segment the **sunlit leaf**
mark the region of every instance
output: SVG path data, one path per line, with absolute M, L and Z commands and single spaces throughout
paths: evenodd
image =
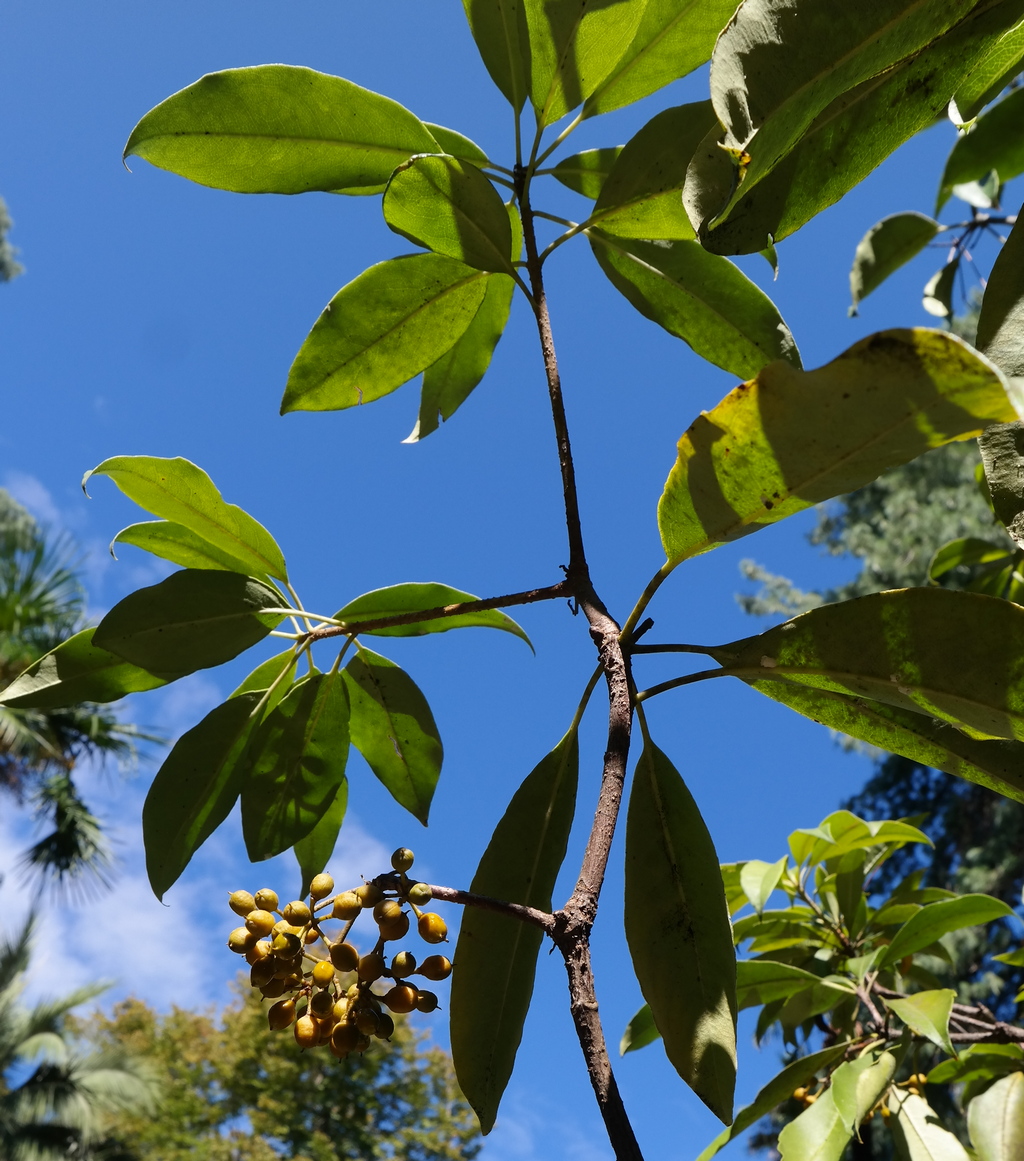
M 946 204 L 956 185 L 982 179 L 992 170 L 997 171 L 1000 182 L 1004 183 L 1024 172 L 1024 139 L 1018 130 L 1024 115 L 1024 91 L 1018 90 L 1011 93 L 978 119 L 971 131 L 958 139 L 947 160 L 942 176 L 937 197 L 936 212 Z
M 136 125 L 125 147 L 124 156 L 134 155 L 201 184 L 235 192 L 293 194 L 316 190 L 355 193 L 380 193 L 394 168 L 414 154 L 437 152 L 439 147 L 424 124 L 396 102 L 343 79 L 306 68 L 283 65 L 266 65 L 211 73 L 157 105 Z
M 115 545 L 128 544 L 185 568 L 214 569 L 239 572 L 248 575 L 253 571 L 250 563 L 232 556 L 182 524 L 165 520 L 135 523 L 125 528 L 114 537 L 110 547 L 112 555 Z
M 1014 23 L 996 38 L 985 55 L 975 63 L 969 75 L 959 86 L 954 95 L 957 111 L 964 122 L 977 116 L 985 105 L 996 98 L 1020 72 L 1024 58 L 1024 18 Z
M 288 580 L 284 557 L 274 539 L 262 525 L 238 506 L 226 503 L 208 475 L 196 465 L 185 459 L 144 456 L 118 456 L 107 459 L 83 477 L 83 488 L 93 475 L 107 475 L 127 497 L 153 515 L 183 526 L 210 545 L 219 559 L 235 561 L 253 576 Z M 203 567 L 225 567 L 223 563 Z M 133 528 L 144 528 L 148 525 L 137 525 Z
M 849 994 L 849 989 L 796 966 L 760 959 L 741 961 L 737 962 L 737 1000 L 739 1009 L 770 1003 L 776 1000 L 789 999 L 799 993 L 813 989 L 823 989 L 828 1007 L 834 1006 L 842 996 Z
M 455 957 L 460 969 L 452 975 L 451 1032 L 452 1058 L 461 1089 L 479 1117 L 482 1132 L 489 1133 L 494 1123 L 499 1103 L 511 1074 L 533 990 L 536 961 L 542 938 L 541 929 L 497 913 L 465 907 Z M 574 729 L 537 766 L 520 786 L 495 830 L 470 886 L 473 892 L 550 912 L 554 885 L 565 853 L 574 812 L 578 772 L 578 743 Z
M 649 1005 L 644 1004 L 634 1016 L 626 1027 L 620 1041 L 620 1055 L 624 1055 L 629 1052 L 638 1050 L 660 1039 L 660 1033 L 655 1024 Z
M 762 911 L 778 884 L 786 868 L 789 859 L 784 855 L 778 862 L 772 864 L 759 860 L 750 860 L 744 863 L 740 871 L 740 886 L 751 904 L 758 913 Z
M 425 825 L 442 764 L 443 748 L 430 708 L 423 694 L 405 671 L 387 659 L 362 647 L 344 669 L 343 676 L 351 706 L 351 740 L 378 778 L 396 800 Z
M 434 254 L 414 254 L 392 259 L 373 266 L 339 290 L 308 334 L 292 365 L 281 407 L 282 413 L 298 410 L 338 410 L 366 403 L 390 393 L 439 359 L 471 324 L 483 300 L 489 275 L 450 258 Z
M 530 88 L 529 67 L 529 44 L 523 0 L 462 0 L 475 42 L 491 78 L 518 114 L 524 104 Z
M 479 167 L 487 167 L 490 163 L 486 153 L 472 140 L 459 132 L 430 122 L 424 122 L 426 127 L 437 142 L 443 152 Z
M 587 150 L 565 158 L 553 167 L 552 175 L 565 186 L 591 199 L 595 199 L 599 196 L 604 183 L 623 147 L 619 146 Z
M 962 1050 L 958 1059 L 946 1060 L 933 1068 L 927 1075 L 928 1084 L 969 1083 L 1003 1075 L 1024 1069 L 1024 1051 L 1018 1044 L 988 1044 L 981 1043 L 970 1045 Z
M 978 433 L 990 424 L 1017 418 L 999 371 L 965 344 L 946 333 L 908 329 L 881 332 L 862 340 L 824 367 L 805 373 L 779 360 L 733 391 L 715 408 L 699 417 L 679 441 L 678 456 L 659 506 L 659 526 L 667 558 L 673 564 L 731 541 L 821 501 L 858 489 L 891 467 L 910 461 L 930 448 Z
M 327 810 L 307 836 L 294 844 L 294 852 L 298 862 L 302 881 L 298 898 L 302 898 L 308 894 L 311 880 L 326 868 L 334 850 L 347 809 L 348 793 L 348 783 L 346 777 L 338 787 L 333 800 Z
M 644 315 L 690 345 L 698 355 L 736 375 L 751 377 L 767 364 L 780 359 L 799 366 L 799 356 L 793 337 L 771 300 L 732 263 L 703 249 L 696 241 L 679 241 L 669 246 L 631 239 L 619 239 L 594 230 L 587 232 L 597 260 L 613 285 Z
M 929 578 L 935 580 L 947 574 L 958 567 L 968 567 L 1002 561 L 1014 555 L 1012 547 L 1005 543 L 999 544 L 973 537 L 967 537 L 948 542 L 935 552 L 930 563 L 928 573 Z M 979 437 L 983 447 L 991 434 L 1004 428 L 1004 425 L 994 425 Z
M 369 592 L 349 602 L 334 615 L 336 619 L 353 624 L 454 605 L 479 599 L 472 595 L 439 583 L 404 583 Z M 530 644 L 529 638 L 514 620 L 499 610 L 486 609 L 401 625 L 362 630 L 358 632 L 384 636 L 408 637 L 442 632 L 465 627 L 481 627 L 501 630 L 514 634 Z
M 735 1074 L 736 970 L 732 936 L 717 855 L 696 803 L 668 758 L 652 744 L 646 744 L 638 763 L 629 802 L 626 837 L 625 929 L 636 976 L 665 1044 L 666 1055 L 684 1080 L 722 1121 L 731 1122 Z
M 1011 1161 L 1024 1156 L 1024 1073 L 1015 1072 L 999 1080 L 985 1091 L 971 1100 L 967 1110 L 968 1127 L 971 1141 L 979 1161 Z
M 244 693 L 257 691 L 264 692 L 280 681 L 283 685 L 285 676 L 294 670 L 298 660 L 298 655 L 293 649 L 289 649 L 263 662 L 246 677 L 230 696 L 236 697 Z
M 925 907 L 910 918 L 895 934 L 880 962 L 880 968 L 896 963 L 906 956 L 922 950 L 938 940 L 940 936 L 965 928 L 983 925 L 998 919 L 1013 915 L 1013 910 L 1000 900 L 984 894 L 965 894 L 953 899 L 938 902 Z
M 896 1141 L 900 1153 L 910 1161 L 968 1161 L 968 1154 L 956 1136 L 943 1127 L 941 1119 L 923 1097 L 909 1091 L 893 1088 L 889 1094 L 888 1107 L 895 1115 L 890 1117 L 887 1124 Z
M 1024 376 L 1024 229 L 1014 226 L 997 256 L 989 276 L 978 322 L 977 345 L 1008 376 Z
M 959 269 L 959 256 L 947 263 L 929 279 L 922 292 L 922 306 L 929 313 L 938 318 L 948 318 L 953 314 L 952 299 L 956 276 Z
M 931 841 L 924 832 L 906 822 L 890 820 L 867 821 L 847 810 L 841 809 L 828 815 L 818 827 L 798 829 L 789 836 L 789 845 L 794 858 L 798 863 L 809 862 L 812 866 L 828 860 L 836 860 L 852 852 L 890 843 L 904 844 L 910 842 L 931 845 Z
M 903 212 L 884 218 L 867 232 L 857 246 L 850 274 L 850 286 L 852 302 L 851 313 L 856 315 L 859 302 L 880 285 L 883 281 L 917 254 L 933 239 L 940 228 L 939 223 L 925 215 L 915 212 Z
M 957 994 L 952 988 L 919 992 L 901 999 L 883 998 L 883 1003 L 917 1035 L 927 1038 L 953 1057 L 956 1053 L 949 1036 L 949 1020 Z

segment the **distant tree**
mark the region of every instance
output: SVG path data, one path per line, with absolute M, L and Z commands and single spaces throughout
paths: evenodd
M 9 242 L 6 235 L 13 224 L 9 215 L 6 204 L 0 197 L 0 282 L 8 281 L 23 272 L 23 268 L 16 260 L 17 251 Z

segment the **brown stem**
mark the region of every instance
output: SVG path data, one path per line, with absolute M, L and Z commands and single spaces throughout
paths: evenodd
M 553 934 L 555 927 L 555 918 L 552 914 L 527 906 L 444 886 L 430 885 L 433 898 L 443 901 L 498 912 L 538 927 L 548 934 Z
M 302 642 L 316 641 L 339 636 L 352 636 L 383 628 L 419 623 L 423 621 L 453 617 L 468 613 L 501 608 L 572 596 L 572 590 L 566 580 L 550 586 L 496 597 L 462 602 L 433 608 L 361 621 L 347 622 L 343 625 L 329 626 L 311 631 L 302 638 Z
M 955 1043 L 964 1044 L 979 1043 L 1024 1044 L 1024 1028 L 998 1020 L 986 1006 L 981 1004 L 972 1006 L 953 1003 L 949 1024 L 950 1040 Z M 906 998 L 903 994 L 875 983 L 871 989 L 875 994 L 887 999 L 901 999 Z

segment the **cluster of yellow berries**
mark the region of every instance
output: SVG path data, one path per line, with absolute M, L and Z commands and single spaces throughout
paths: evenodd
M 337 1058 L 368 1049 L 372 1037 L 388 1039 L 396 1027 L 390 1013 L 431 1012 L 439 1006 L 436 994 L 408 982 L 414 974 L 433 982 L 448 978 L 453 964 L 443 955 L 430 955 L 419 964 L 411 951 L 398 951 L 388 964 L 384 944 L 403 939 L 411 929 L 406 904 L 416 916 L 419 936 L 430 945 L 447 940 L 447 926 L 438 914 L 419 910 L 432 898 L 430 887 L 408 877 L 414 860 L 413 852 L 402 847 L 391 856 L 393 870 L 357 888 L 334 895 L 334 881 L 328 873 L 319 874 L 311 881 L 309 904 L 296 900 L 279 909 L 279 898 L 273 890 L 235 891 L 229 898 L 229 907 L 246 922 L 229 933 L 228 947 L 250 963 L 250 984 L 274 1002 L 267 1015 L 272 1030 L 294 1026 L 295 1039 L 304 1049 L 326 1044 Z M 378 939 L 370 951 L 362 955 L 347 939 L 356 918 L 365 910 L 371 910 L 378 927 Z M 321 925 L 329 920 L 342 921 L 341 931 L 329 936 Z M 388 991 L 374 991 L 384 981 L 388 982 Z

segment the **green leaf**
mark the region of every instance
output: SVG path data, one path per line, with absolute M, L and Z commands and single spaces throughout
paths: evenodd
M 901 999 L 883 999 L 883 1003 L 916 1034 L 927 1038 L 951 1056 L 956 1056 L 956 1051 L 949 1038 L 949 1021 L 953 1005 L 956 1000 L 956 993 L 952 988 L 919 992 Z
M 626 144 L 603 184 L 589 223 L 617 237 L 672 240 L 692 240 L 696 236 L 682 202 L 682 190 L 690 158 L 711 125 L 717 123 L 710 100 L 663 110 L 650 121 Z
M 485 152 L 471 139 L 457 131 L 429 122 L 424 122 L 425 126 L 441 148 L 441 152 L 447 154 L 478 167 L 489 167 L 490 162 Z
M 992 1079 L 1024 1068 L 1024 1050 L 1017 1044 L 981 1044 L 971 1044 L 962 1051 L 958 1059 L 947 1060 L 936 1066 L 927 1074 L 928 1084 L 970 1083 Z
M 999 1080 L 983 1093 L 971 1100 L 967 1110 L 968 1128 L 978 1161 L 1014 1161 L 1024 1155 L 1024 1073 L 1015 1072 Z
M 596 258 L 611 282 L 642 314 L 689 344 L 698 355 L 734 374 L 749 378 L 772 361 L 781 359 L 799 366 L 799 356 L 793 337 L 771 300 L 730 261 L 709 253 L 696 241 L 680 241 L 669 246 L 634 240 L 616 239 L 595 230 L 587 232 Z
M 384 218 L 391 229 L 412 241 L 442 255 L 457 259 L 474 268 L 490 272 L 512 273 L 512 231 L 507 209 L 496 189 L 476 166 L 445 155 L 415 157 L 397 168 L 390 180 L 383 201 Z
M 116 535 L 110 545 L 111 555 L 114 555 L 114 544 L 128 544 L 185 568 L 210 569 L 239 572 L 247 575 L 252 572 L 249 562 L 240 560 L 207 541 L 190 529 L 181 524 L 165 520 L 131 524 Z
M 917 254 L 934 238 L 940 228 L 939 223 L 925 215 L 915 212 L 905 212 L 885 217 L 868 231 L 857 246 L 850 274 L 850 286 L 852 301 L 850 313 L 856 315 L 859 302 L 880 285 L 883 281 Z
M 518 114 L 524 105 L 530 87 L 529 66 L 529 44 L 523 0 L 462 0 L 473 37 L 484 63 L 493 81 Z
M 302 898 L 308 894 L 312 879 L 325 869 L 333 853 L 346 813 L 348 797 L 348 785 L 346 777 L 341 782 L 329 807 L 308 835 L 294 844 L 294 852 L 299 865 L 302 882 L 298 898 Z
M 278 706 L 265 718 L 253 736 L 241 796 L 243 834 L 250 861 L 257 862 L 276 856 L 307 837 L 329 810 L 344 780 L 349 746 L 349 700 L 341 673 L 317 673 L 295 684 Z
M 982 179 L 993 170 L 997 171 L 1000 182 L 1005 183 L 1024 171 L 1024 139 L 1019 130 L 1024 114 L 1024 91 L 1018 90 L 1011 93 L 978 119 L 971 131 L 958 139 L 947 160 L 942 176 L 937 197 L 936 213 L 942 208 L 952 194 L 955 186 Z
M 310 331 L 292 365 L 280 411 L 345 409 L 383 397 L 428 367 L 452 347 L 474 319 L 486 292 L 488 275 L 451 258 L 433 254 L 414 254 L 392 259 L 373 266 L 342 288 L 333 298 Z
M 1024 967 L 1024 948 L 1020 948 L 1015 951 L 994 955 L 992 958 L 997 961 L 1011 966 Z
M 752 1103 L 739 1111 L 731 1126 L 726 1129 L 700 1153 L 696 1161 L 710 1161 L 724 1146 L 783 1102 L 789 1099 L 796 1088 L 808 1086 L 822 1069 L 826 1069 L 844 1055 L 848 1045 L 842 1043 L 798 1059 L 786 1067 L 760 1090 Z
M 254 713 L 262 695 L 257 690 L 235 696 L 217 707 L 177 740 L 154 779 L 143 807 L 143 832 L 148 876 L 154 892 L 160 900 L 181 875 L 194 853 L 227 817 L 239 795 L 245 768 L 240 760 L 255 723 Z
M 381 192 L 394 168 L 414 154 L 437 152 L 438 146 L 425 124 L 396 102 L 343 79 L 306 68 L 283 65 L 266 65 L 211 73 L 157 105 L 136 125 L 125 147 L 124 156 L 134 155 L 203 185 L 243 193 L 297 194 L 314 190 L 366 194 Z
M 983 57 L 975 63 L 969 75 L 956 90 L 954 97 L 958 112 L 963 121 L 968 121 L 977 116 L 985 105 L 996 98 L 1021 70 L 1021 65 L 1024 60 L 1024 20 L 1020 20 L 1005 31 L 997 38 Z
M 777 1140 L 782 1161 L 839 1161 L 858 1126 L 891 1082 L 895 1067 L 895 1058 L 889 1053 L 869 1053 L 841 1066 L 832 1075 L 830 1087 L 818 1097 L 817 1101 L 784 1127 Z
M 815 120 L 793 150 L 761 181 L 751 186 L 747 175 L 739 188 L 740 197 L 726 221 L 700 231 L 704 244 L 719 254 L 751 253 L 762 249 L 769 234 L 777 242 L 793 233 L 815 215 L 841 198 L 905 141 L 944 115 L 952 90 L 968 79 L 981 60 L 1020 19 L 1019 0 L 1000 0 L 979 5 L 951 31 L 933 41 L 927 48 L 837 97 Z M 721 133 L 712 132 L 696 156 L 687 177 L 686 203 L 695 226 L 710 221 L 729 200 L 736 185 L 737 170 L 733 159 L 717 145 Z M 770 80 L 773 70 L 765 61 L 765 77 Z M 828 19 L 829 7 L 821 5 L 822 19 Z M 794 19 L 803 20 L 804 5 L 798 16 L 793 9 Z M 788 54 L 787 43 L 778 48 Z
M 750 680 L 752 688 L 815 721 L 884 750 L 904 756 L 986 787 L 1018 802 L 1024 802 L 1024 743 L 1000 740 L 981 740 L 970 737 L 959 729 L 924 714 L 830 690 L 813 689 L 784 681 Z
M 929 579 L 936 580 L 959 567 L 967 567 L 1003 561 L 1014 555 L 1012 548 L 1005 544 L 999 544 L 973 537 L 967 537 L 948 542 L 935 552 L 930 563 L 928 573 Z M 979 437 L 979 441 L 984 447 L 989 436 L 1005 425 L 994 425 Z
M 629 46 L 584 104 L 583 116 L 587 117 L 607 112 L 632 103 L 687 75 L 709 59 L 720 31 L 726 25 L 736 8 L 734 0 L 649 0 Z
M 938 318 L 948 318 L 953 314 L 952 297 L 960 261 L 959 256 L 946 264 L 929 279 L 922 292 L 922 307 L 929 313 Z
M 762 912 L 784 873 L 788 862 L 786 855 L 775 863 L 769 863 L 759 860 L 751 860 L 744 863 L 740 871 L 740 886 L 751 904 L 758 913 Z
M 230 696 L 233 698 L 245 693 L 257 691 L 264 692 L 272 687 L 280 679 L 282 687 L 286 684 L 283 679 L 286 674 L 295 670 L 299 655 L 295 650 L 289 649 L 264 661 L 252 671 Z
M 529 35 L 530 95 L 539 127 L 549 126 L 587 99 L 611 73 L 631 43 L 648 0 L 632 0 L 628 3 L 595 4 L 590 0 L 521 0 L 525 11 Z
M 749 902 L 746 895 L 741 886 L 740 877 L 744 863 L 735 863 L 733 864 L 721 864 L 721 872 L 730 914 L 734 914 Z
M 1024 229 L 1014 226 L 997 256 L 989 276 L 978 322 L 977 345 L 1007 376 L 1024 376 Z
M 552 168 L 551 175 L 568 188 L 590 199 L 595 199 L 599 196 L 604 183 L 623 147 L 618 146 L 587 150 L 565 158 Z
M 353 624 L 454 605 L 479 599 L 472 595 L 443 584 L 432 583 L 405 583 L 371 591 L 349 602 L 335 614 L 335 619 Z M 529 638 L 514 620 L 498 609 L 473 611 L 453 616 L 415 622 L 408 624 L 358 631 L 383 636 L 408 637 L 442 632 L 465 627 L 481 627 L 503 630 L 521 638 L 529 645 Z
M 664 1040 L 666 1053 L 679 1074 L 720 1120 L 731 1122 L 735 1076 L 736 969 L 732 935 L 718 860 L 710 834 L 690 793 L 667 757 L 648 741 L 637 764 L 628 809 L 626 841 L 625 928 L 636 976 Z
M 679 442 L 678 456 L 659 505 L 659 527 L 667 558 L 673 564 L 738 538 L 821 501 L 858 489 L 891 467 L 910 461 L 930 448 L 978 433 L 991 423 L 1017 418 L 998 370 L 952 335 L 926 330 L 882 331 L 861 341 L 824 367 L 805 373 L 779 360 L 761 371 L 754 380 L 735 389 L 718 406 L 698 417 Z
M 965 928 L 987 924 L 1001 918 L 1013 915 L 1013 910 L 1000 900 L 984 894 L 965 894 L 956 898 L 930 904 L 914 915 L 896 932 L 879 965 L 883 968 L 927 947 L 938 940 L 942 935 Z
M 365 648 L 361 649 L 342 671 L 351 707 L 351 739 L 374 773 L 398 803 L 426 825 L 431 801 L 441 769 L 443 748 L 429 705 L 419 688 L 405 672 L 391 661 Z
M 941 1120 L 924 1098 L 905 1090 L 893 1089 L 889 1095 L 888 1106 L 895 1116 L 889 1118 L 887 1124 L 894 1137 L 901 1155 L 911 1161 L 969 1161 L 967 1152 L 957 1138 L 942 1126 Z
M 812 865 L 841 858 L 850 853 L 890 843 L 901 845 L 910 842 L 932 845 L 928 835 L 906 822 L 889 820 L 865 821 L 846 809 L 832 812 L 817 828 L 799 829 L 789 836 L 790 849 L 798 863 L 808 862 Z
M 283 554 L 270 533 L 250 515 L 236 505 L 226 503 L 208 475 L 187 459 L 144 456 L 118 456 L 107 459 L 82 478 L 83 490 L 91 475 L 108 475 L 124 494 L 148 512 L 189 529 L 210 546 L 216 558 L 238 562 L 249 574 L 259 577 L 274 577 L 287 582 L 287 572 Z
M 263 582 L 231 572 L 185 569 L 152 586 L 139 589 L 115 605 L 95 629 L 94 644 L 150 671 L 180 675 L 223 664 L 261 640 L 284 619 L 282 615 L 263 611 L 280 607 L 281 596 Z
M 115 701 L 128 694 L 157 688 L 182 675 L 175 673 L 152 673 L 124 660 L 121 656 L 96 647 L 92 642 L 96 629 L 90 628 L 76 634 L 39 659 L 0 692 L 0 705 L 21 709 L 50 710 L 87 702 L 100 703 Z
M 974 738 L 1024 738 L 1024 682 L 1018 662 L 1024 647 L 1024 609 L 996 598 L 938 588 L 915 588 L 879 593 L 816 608 L 763 634 L 712 651 L 730 674 L 754 681 L 762 677 L 858 696 L 954 723 Z
M 540 929 L 498 913 L 465 907 L 455 957 L 460 969 L 452 976 L 451 1005 L 451 1051 L 459 1085 L 478 1116 L 484 1135 L 492 1129 L 500 1100 L 511 1074 L 533 990 L 536 961 L 542 938 Z M 565 854 L 574 813 L 578 773 L 578 744 L 575 728 L 537 766 L 520 786 L 493 834 L 470 886 L 473 892 L 550 912 L 554 885 Z
M 648 1004 L 644 1004 L 633 1017 L 627 1026 L 620 1041 L 620 1055 L 624 1055 L 629 1052 L 638 1050 L 660 1039 L 660 1033 L 655 1025 L 652 1013 Z
M 822 989 L 829 1007 L 834 1006 L 840 999 L 849 994 L 849 989 L 796 966 L 760 959 L 737 962 L 737 1002 L 740 1010 L 757 1005 L 767 1004 L 780 999 L 788 999 L 804 991 Z
M 992 426 L 979 437 L 979 444 L 993 510 L 1017 546 L 1024 547 L 1024 477 L 1021 470 L 1024 463 L 1024 424 L 1019 421 Z

